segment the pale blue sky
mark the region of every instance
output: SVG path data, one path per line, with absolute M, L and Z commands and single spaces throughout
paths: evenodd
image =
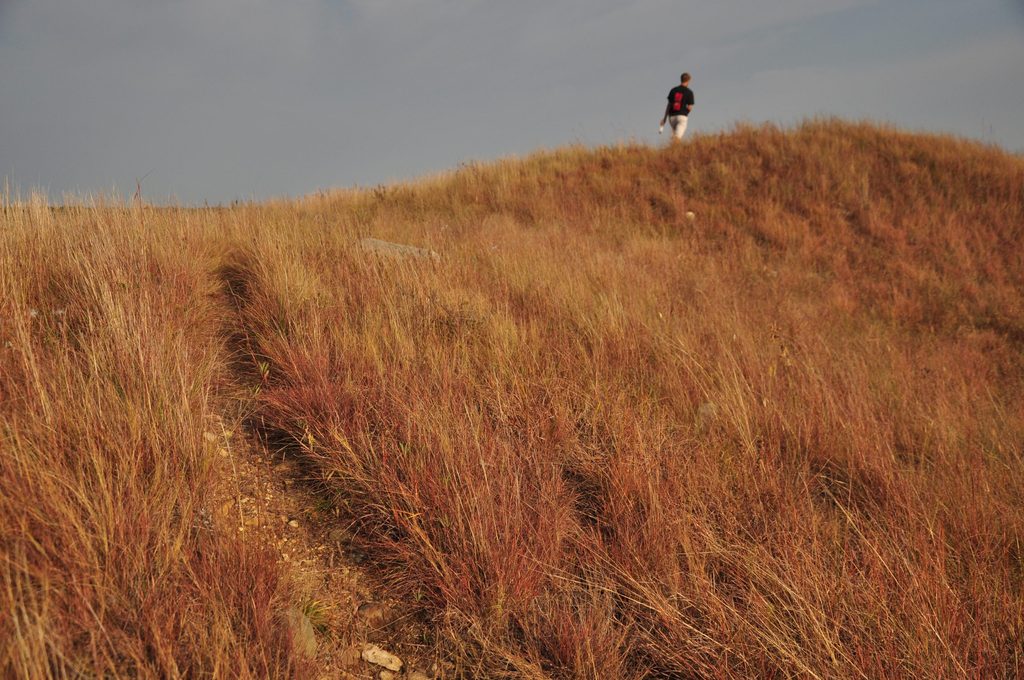
M 320 188 L 376 184 L 445 170 L 465 161 L 489 159 L 572 143 L 599 144 L 627 140 L 662 143 L 656 132 L 666 94 L 683 70 L 692 71 L 697 102 L 688 134 L 725 130 L 738 121 L 793 123 L 817 115 L 869 118 L 917 130 L 947 131 L 1024 151 L 1024 0 L 633 0 L 0 0 L 0 173 L 23 191 L 38 186 L 57 199 L 64 193 L 133 192 L 138 177 L 149 200 L 198 203 L 310 193 Z

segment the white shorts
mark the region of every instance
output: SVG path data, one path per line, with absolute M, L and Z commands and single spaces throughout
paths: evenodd
M 685 115 L 674 115 L 669 117 L 669 122 L 673 132 L 675 139 L 682 139 L 687 127 L 688 117 Z

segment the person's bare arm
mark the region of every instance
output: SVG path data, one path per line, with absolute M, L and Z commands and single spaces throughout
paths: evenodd
M 667 103 L 663 117 L 660 122 L 660 126 L 664 126 L 669 116 L 670 111 L 671 107 L 671 103 Z

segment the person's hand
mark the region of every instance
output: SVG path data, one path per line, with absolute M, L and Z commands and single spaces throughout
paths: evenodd
M 659 125 L 659 135 L 663 133 L 664 129 L 664 124 L 660 124 L 662 125 Z

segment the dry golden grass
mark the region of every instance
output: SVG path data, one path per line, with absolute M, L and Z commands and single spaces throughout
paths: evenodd
M 211 450 L 202 436 L 217 405 L 214 387 L 224 370 L 217 283 L 209 274 L 218 258 L 190 225 L 194 218 L 176 211 L 160 214 L 120 208 L 50 210 L 37 202 L 29 207 L 4 206 L 0 247 L 0 587 L 0 674 L 4 677 L 173 677 L 177 676 L 262 677 L 291 669 L 285 628 L 278 619 L 278 600 L 284 595 L 273 557 L 230 536 L 219 536 L 204 528 L 202 509 L 208 491 Z
M 211 462 L 201 432 L 240 384 L 256 395 L 253 429 L 302 453 L 322 478 L 323 491 L 374 558 L 375 576 L 437 626 L 439 643 L 462 675 L 478 677 L 1014 677 L 1024 670 L 1024 159 L 965 141 L 821 120 L 791 131 L 747 127 L 670 148 L 568 149 L 456 172 L 413 184 L 221 210 L 154 209 L 141 206 L 51 209 L 39 204 L 4 206 L 0 246 L 0 550 L 0 675 L 303 675 L 311 670 L 292 658 L 281 613 L 291 598 L 285 574 L 257 547 L 202 526 Z M 379 259 L 356 246 L 367 235 L 435 249 L 441 261 Z

